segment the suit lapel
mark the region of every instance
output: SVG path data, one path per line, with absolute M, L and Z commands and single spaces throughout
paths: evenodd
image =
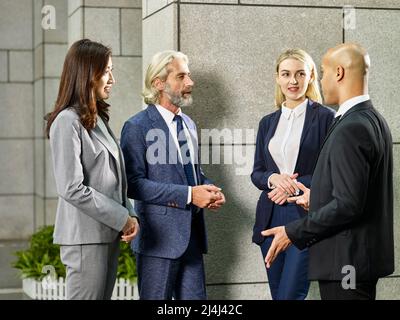
M 264 150 L 264 154 L 265 154 L 267 158 L 267 162 L 271 163 L 272 167 L 272 171 L 277 172 L 275 173 L 280 173 L 280 171 L 275 162 L 272 156 L 269 151 L 268 146 L 270 141 L 274 135 L 275 133 L 282 113 L 280 109 L 278 111 L 277 110 L 271 120 L 271 124 L 268 129 L 266 136 Z
M 338 126 L 339 122 L 343 122 L 345 118 L 347 118 L 351 113 L 359 111 L 370 108 L 372 105 L 370 99 L 366 101 L 358 104 L 354 106 L 343 115 L 342 115 L 340 120 L 330 127 L 320 148 L 316 163 L 318 162 L 318 159 L 321 152 L 326 142 L 336 127 Z M 315 163 L 313 171 L 314 170 L 316 165 Z
M 294 171 L 294 172 L 298 172 L 299 171 L 298 167 L 298 163 L 299 161 L 302 148 L 302 146 L 309 131 L 311 127 L 313 122 L 315 121 L 317 113 L 317 107 L 314 101 L 309 100 L 306 110 L 305 119 L 300 141 L 299 150 Z
M 119 155 L 115 153 L 114 149 L 111 146 L 108 140 L 103 132 L 97 124 L 94 129 L 92 131 L 96 138 L 104 145 L 114 158 L 118 161 L 119 159 Z
M 118 156 L 120 167 L 120 171 L 121 177 L 120 175 L 120 180 L 122 183 L 122 191 L 123 189 L 122 196 L 125 203 L 127 201 L 126 197 L 126 193 L 125 191 L 127 187 L 127 183 L 126 179 L 124 159 L 122 155 L 123 155 L 122 150 L 117 139 L 114 134 L 110 128 L 108 124 L 108 122 L 104 121 L 104 123 L 109 133 L 113 139 L 117 146 L 118 150 Z
M 306 113 L 300 142 L 300 149 L 310 128 L 315 119 L 317 112 L 316 104 L 313 101 L 309 100 L 306 110 Z
M 184 170 L 183 165 L 180 161 L 177 149 L 175 143 L 168 127 L 161 115 L 157 109 L 154 105 L 148 105 L 147 110 L 149 117 L 152 121 L 152 127 L 155 129 L 162 130 L 164 134 L 165 139 L 158 139 L 161 140 L 165 147 L 166 153 L 166 159 L 167 163 L 175 165 L 176 169 L 183 180 L 187 183 L 187 179 Z
M 107 121 L 103 121 L 104 124 L 110 135 L 114 141 L 117 147 L 118 153 L 116 154 L 114 149 L 111 147 L 110 142 L 101 128 L 97 125 L 92 131 L 94 135 L 107 149 L 114 158 L 117 170 L 117 174 L 119 183 L 121 183 L 122 191 L 122 201 L 126 204 L 126 191 L 125 193 L 127 182 L 126 184 L 125 168 L 123 162 L 122 152 L 120 148 L 119 144 L 116 138 L 108 125 Z

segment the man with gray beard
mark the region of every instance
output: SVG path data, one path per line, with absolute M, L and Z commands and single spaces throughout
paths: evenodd
M 145 80 L 144 99 L 148 105 L 146 109 L 133 116 L 124 125 L 121 135 L 121 146 L 124 154 L 128 184 L 128 197 L 135 200 L 135 207 L 140 221 L 141 231 L 132 244 L 132 248 L 136 255 L 138 276 L 138 283 L 140 299 L 162 300 L 167 299 L 185 300 L 206 299 L 205 278 L 203 254 L 207 252 L 207 240 L 203 209 L 218 210 L 225 202 L 225 198 L 221 190 L 205 177 L 201 169 L 196 125 L 181 109 L 192 105 L 192 90 L 194 83 L 190 76 L 187 56 L 180 52 L 172 51 L 165 51 L 156 54 L 148 67 Z

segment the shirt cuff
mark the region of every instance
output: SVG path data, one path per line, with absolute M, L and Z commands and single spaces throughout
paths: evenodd
M 192 188 L 190 185 L 188 188 L 188 195 L 187 200 L 188 198 L 187 203 L 188 204 L 190 204 L 192 201 Z
M 270 179 L 272 175 L 272 173 L 268 178 L 267 185 L 269 189 L 275 189 L 275 186 L 270 183 Z

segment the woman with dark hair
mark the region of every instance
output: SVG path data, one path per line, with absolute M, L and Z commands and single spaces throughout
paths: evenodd
M 126 178 L 123 157 L 117 141 L 108 124 L 109 117 L 108 112 L 109 105 L 104 101 L 109 97 L 112 86 L 115 82 L 112 71 L 111 49 L 99 43 L 84 39 L 73 43 L 66 56 L 61 77 L 58 95 L 54 110 L 46 116 L 47 122 L 46 132 L 50 143 L 57 190 L 59 196 L 54 235 L 54 243 L 59 244 L 61 259 L 66 268 L 66 299 L 110 299 L 116 278 L 120 238 L 128 243 L 138 234 L 139 228 L 137 217 L 126 194 Z

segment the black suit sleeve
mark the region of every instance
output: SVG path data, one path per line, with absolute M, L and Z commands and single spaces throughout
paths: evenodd
M 275 172 L 271 171 L 268 171 L 266 167 L 266 162 L 264 156 L 264 151 L 266 147 L 264 143 L 266 132 L 267 122 L 265 117 L 260 121 L 256 141 L 256 145 L 254 161 L 253 170 L 251 174 L 251 180 L 256 187 L 261 190 L 265 190 L 270 191 L 268 187 L 268 180 L 270 176 Z
M 329 138 L 331 141 L 329 150 L 323 151 L 329 153 L 320 155 L 319 161 L 324 160 L 329 162 L 316 165 L 321 170 L 315 171 L 313 179 L 327 179 L 317 184 L 322 187 L 317 190 L 311 190 L 311 203 L 314 208 L 312 197 L 318 192 L 317 198 L 326 203 L 315 204 L 320 207 L 310 213 L 305 217 L 288 224 L 285 228 L 288 236 L 294 245 L 300 249 L 304 249 L 323 239 L 334 235 L 356 223 L 361 219 L 366 201 L 371 159 L 374 155 L 373 146 L 375 140 L 368 125 L 360 122 L 349 122 L 336 128 Z M 315 175 L 318 171 L 318 176 Z

